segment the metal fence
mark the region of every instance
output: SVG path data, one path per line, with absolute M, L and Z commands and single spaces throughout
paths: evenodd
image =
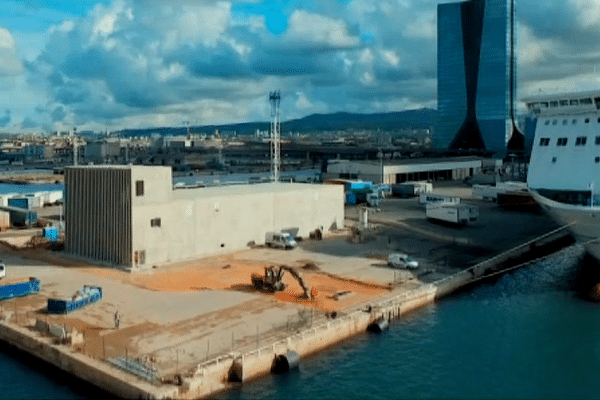
M 158 372 L 155 366 L 141 359 L 137 358 L 118 357 L 108 359 L 108 362 L 130 373 L 134 374 L 147 380 L 153 382 L 157 380 L 158 376 Z

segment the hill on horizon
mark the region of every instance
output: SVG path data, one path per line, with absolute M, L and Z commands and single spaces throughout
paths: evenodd
M 298 119 L 289 120 L 281 123 L 281 133 L 290 132 L 333 131 L 351 129 L 362 129 L 387 131 L 405 129 L 426 129 L 434 125 L 437 119 L 437 110 L 423 108 L 424 109 L 382 113 L 363 114 L 357 113 L 340 112 L 328 114 L 314 114 Z M 247 122 L 245 123 L 198 126 L 190 127 L 191 133 L 213 133 L 215 129 L 225 132 L 235 131 L 240 135 L 247 135 L 254 134 L 256 130 L 268 131 L 270 127 L 270 122 Z M 115 132 L 123 136 L 147 136 L 157 133 L 161 135 L 184 135 L 187 131 L 187 127 L 161 127 L 161 128 L 127 129 Z

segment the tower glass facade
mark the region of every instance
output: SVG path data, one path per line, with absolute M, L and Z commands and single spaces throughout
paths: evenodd
M 514 29 L 512 0 L 471 0 L 465 2 L 438 4 L 438 103 L 439 119 L 434 142 L 438 148 L 484 148 L 488 150 L 504 150 L 512 132 L 512 110 L 515 87 Z

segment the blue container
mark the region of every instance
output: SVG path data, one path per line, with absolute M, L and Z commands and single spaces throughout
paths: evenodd
M 25 212 L 9 211 L 10 215 L 11 223 L 18 226 L 31 226 L 36 224 L 37 220 L 37 213 L 30 211 Z
M 372 188 L 373 184 L 373 182 L 369 181 L 354 181 L 349 183 L 347 189 L 352 191 L 359 190 L 366 190 Z
M 102 288 L 99 286 L 84 285 L 84 288 L 76 293 L 71 299 L 48 299 L 47 309 L 49 314 L 65 314 L 83 307 L 87 305 L 101 300 L 102 296 Z
M 27 281 L 16 282 L 14 283 L 2 285 L 0 281 L 0 300 L 2 300 L 14 297 L 24 296 L 33 293 L 39 292 L 40 288 L 40 281 L 37 279 L 32 277 Z
M 56 227 L 45 227 L 47 228 L 43 228 L 43 237 L 53 242 L 57 241 L 59 236 L 58 228 Z
M 353 192 L 350 192 L 346 193 L 346 204 L 351 205 L 355 205 L 356 203 L 356 194 Z
M 32 204 L 31 200 L 29 198 L 25 197 L 16 197 L 14 198 L 9 198 L 8 201 L 8 206 L 20 208 L 25 209 L 30 209 Z

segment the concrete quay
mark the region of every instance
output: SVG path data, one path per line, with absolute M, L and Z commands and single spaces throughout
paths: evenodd
M 302 241 L 300 248 L 290 251 L 255 248 L 222 256 L 165 266 L 144 274 L 131 274 L 85 264 L 58 253 L 32 249 L 14 250 L 4 247 L 0 251 L 13 276 L 35 276 L 42 281 L 42 291 L 37 295 L 0 302 L 0 340 L 120 397 L 133 398 L 203 398 L 270 373 L 275 358 L 295 352 L 302 358 L 323 350 L 351 337 L 366 332 L 369 325 L 382 318 L 392 320 L 484 278 L 523 264 L 530 259 L 548 254 L 569 243 L 570 237 L 545 216 L 502 210 L 494 204 L 468 199 L 480 207 L 480 219 L 467 227 L 454 227 L 432 223 L 424 218 L 424 211 L 415 199 L 388 199 L 382 204 L 381 212 L 371 215 L 372 233 L 366 242 L 355 241 L 348 230 L 331 234 L 321 241 Z M 297 268 L 317 294 L 314 301 L 302 300 L 300 286 L 286 276 L 289 287 L 284 293 L 270 294 L 256 292 L 249 281 L 251 272 L 263 273 L 263 266 L 284 264 Z M 64 316 L 51 316 L 44 311 L 46 298 L 71 294 L 85 284 L 102 285 L 105 296 L 101 302 Z M 398 251 L 407 252 L 422 264 L 417 271 L 391 270 L 385 263 L 387 254 Z M 114 360 L 124 357 L 133 364 L 153 365 L 157 379 L 150 381 L 116 366 Z M 63 327 L 71 333 L 60 340 L 43 326 Z M 115 330 L 113 318 L 116 309 L 122 316 L 121 326 Z M 345 212 L 350 218 L 355 210 L 349 207 Z

